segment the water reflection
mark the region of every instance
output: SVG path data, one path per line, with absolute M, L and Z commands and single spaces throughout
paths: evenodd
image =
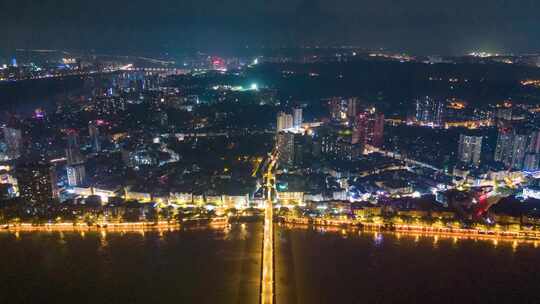
M 343 239 L 343 229 L 336 230 L 282 225 L 277 230 L 282 238 L 277 253 L 277 278 L 286 278 L 285 282 L 275 288 L 283 291 L 276 302 L 287 303 L 427 303 L 435 302 L 443 304 L 458 303 L 517 303 L 513 298 L 519 298 L 522 303 L 540 303 L 540 297 L 535 288 L 539 282 L 537 274 L 540 269 L 540 255 L 537 248 L 540 241 L 533 241 L 451 235 L 440 235 L 416 233 L 360 230 L 348 230 L 347 240 Z M 504 287 L 493 289 L 493 282 Z
M 59 232 L 58 235 L 58 243 L 61 245 L 65 245 L 66 243 L 65 236 L 64 232 Z
M 375 232 L 373 237 L 374 243 L 374 245 L 378 247 L 382 245 L 383 243 L 384 238 L 382 233 L 376 232 Z
M 108 245 L 107 237 L 107 233 L 106 230 L 101 230 L 99 236 L 100 236 L 99 241 L 100 239 L 100 249 L 103 249 L 107 247 Z
M 71 303 L 75 297 L 84 297 L 84 303 L 257 303 L 258 295 L 262 232 L 259 222 L 242 227 L 235 224 L 221 229 L 204 227 L 193 229 L 118 230 L 114 231 L 104 229 L 45 232 L 12 231 L 0 232 L 0 245 L 3 249 L 0 253 L 0 267 L 4 275 L 9 273 L 9 279 L 3 280 L 0 286 L 0 303 Z
M 469 241 L 475 243 L 490 244 L 495 248 L 503 245 L 507 248 L 511 248 L 513 252 L 518 251 L 521 246 L 528 244 L 532 248 L 538 248 L 540 241 L 536 240 L 516 239 L 502 237 L 498 237 L 477 235 L 465 235 L 424 233 L 412 232 L 394 232 L 365 229 L 349 228 L 348 229 L 336 227 L 315 226 L 292 224 L 279 224 L 278 226 L 283 229 L 312 231 L 322 235 L 331 234 L 338 235 L 344 239 L 352 237 L 363 238 L 367 232 L 372 238 L 374 245 L 379 246 L 384 242 L 384 238 L 389 236 L 397 245 L 400 241 L 409 242 L 413 244 L 427 244 L 434 249 L 439 249 L 442 244 L 448 244 L 454 248 L 460 247 L 460 241 Z

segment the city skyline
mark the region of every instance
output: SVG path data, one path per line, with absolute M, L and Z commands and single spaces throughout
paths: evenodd
M 199 0 L 21 1 L 0 3 L 2 45 L 0 49 L 0 248 L 0 303 L 174 303 L 221 304 L 496 303 L 539 303 L 540 243 L 540 45 L 537 1 L 480 0 L 474 1 L 336 0 Z

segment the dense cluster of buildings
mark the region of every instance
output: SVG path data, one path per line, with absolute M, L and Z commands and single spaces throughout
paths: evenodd
M 468 193 L 482 187 L 492 187 L 490 194 L 498 199 L 504 191 L 525 202 L 540 198 L 535 179 L 540 168 L 540 132 L 536 125 L 536 106 L 508 102 L 480 107 L 458 98 L 424 94 L 409 101 L 407 112 L 400 115 L 367 97 L 353 96 L 324 97 L 314 101 L 279 99 L 278 89 L 252 83 L 244 86 L 224 83 L 223 77 L 239 77 L 244 83 L 247 71 L 265 60 L 258 57 L 254 60 L 229 60 L 213 56 L 199 56 L 191 73 L 180 76 L 168 70 L 154 71 L 127 68 L 117 73 L 88 78 L 81 93 L 63 96 L 53 109 L 37 109 L 31 117 L 12 116 L 2 127 L 3 139 L 0 146 L 0 194 L 5 202 L 21 201 L 31 215 L 39 210 L 38 206 L 63 206 L 59 210 L 83 210 L 87 205 L 95 213 L 128 205 L 181 210 L 197 208 L 211 212 L 259 207 L 263 204 L 262 171 L 269 152 L 275 151 L 278 157 L 276 192 L 277 205 L 291 209 L 298 207 L 315 216 L 335 215 L 344 216 L 356 213 L 399 214 L 403 212 L 452 215 L 456 218 L 471 220 L 486 212 L 494 203 L 473 207 L 472 198 L 466 208 L 452 206 L 446 193 L 454 191 Z M 313 103 L 320 103 L 325 113 L 313 112 Z M 463 80 L 451 78 L 447 81 L 452 85 Z
M 364 108 L 357 98 L 347 98 L 335 97 L 328 100 L 330 122 L 323 124 L 306 124 L 302 127 L 301 118 L 301 109 L 293 109 L 293 115 L 280 112 L 277 119 L 277 126 L 276 145 L 279 152 L 280 162 L 283 166 L 292 167 L 312 163 L 305 160 L 316 161 L 323 158 L 337 160 L 353 160 L 363 154 L 367 147 L 382 147 L 385 120 L 384 115 L 372 107 Z M 291 121 L 290 128 L 283 128 L 287 121 Z
M 358 98 L 343 98 L 337 97 L 328 99 L 328 120 L 322 123 L 304 125 L 302 129 L 295 132 L 278 131 L 276 138 L 281 170 L 278 175 L 278 200 L 284 206 L 302 206 L 303 216 L 314 217 L 338 217 L 353 213 L 351 204 L 362 203 L 364 207 L 356 210 L 377 210 L 378 215 L 394 216 L 398 214 L 422 218 L 416 214 L 442 213 L 446 219 L 454 221 L 477 221 L 498 219 L 499 223 L 505 223 L 500 210 L 487 211 L 499 202 L 517 202 L 524 201 L 532 206 L 538 206 L 536 201 L 540 196 L 535 184 L 538 170 L 538 129 L 535 124 L 535 112 L 522 113 L 525 108 L 504 104 L 481 114 L 476 111 L 461 113 L 468 108 L 466 102 L 424 96 L 415 100 L 414 116 L 404 125 L 395 125 L 395 119 L 385 119 L 384 115 Z M 489 203 L 485 203 L 479 198 L 470 199 L 464 208 L 461 203 L 455 205 L 451 192 L 457 191 L 468 197 L 483 187 L 489 187 L 487 194 Z M 469 125 L 452 125 L 447 122 L 460 116 L 467 119 L 476 119 L 472 115 L 482 115 L 486 123 Z M 427 155 L 444 155 L 444 163 L 438 159 L 417 157 L 419 151 Z M 523 212 L 529 224 L 536 215 Z M 401 128 L 403 133 L 394 133 L 396 128 Z M 295 178 L 308 182 L 291 182 Z M 404 142 L 401 147 L 396 142 Z

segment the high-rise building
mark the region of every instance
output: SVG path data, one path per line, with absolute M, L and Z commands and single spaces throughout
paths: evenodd
M 16 168 L 16 176 L 17 178 L 20 196 L 27 201 L 33 203 L 46 203 L 53 199 L 55 186 L 53 183 L 56 180 L 54 172 L 49 165 L 38 163 L 27 163 L 21 165 Z
M 279 112 L 277 118 L 277 132 L 280 132 L 287 129 L 293 128 L 294 118 L 293 120 L 293 115 L 285 113 L 286 112 Z
M 507 166 L 516 169 L 522 169 L 525 156 L 529 140 L 529 134 L 523 134 L 515 133 L 513 141 L 511 158 L 510 162 L 506 162 Z
M 286 167 L 294 164 L 295 155 L 294 146 L 295 134 L 290 132 L 279 132 L 277 135 L 277 149 L 279 154 L 279 158 L 278 160 L 281 165 Z
M 101 150 L 100 140 L 99 136 L 100 136 L 99 130 L 96 124 L 94 123 L 90 123 L 89 126 L 89 135 L 92 148 L 94 152 L 99 153 Z
M 478 136 L 461 134 L 459 139 L 458 156 L 459 161 L 463 163 L 472 165 L 479 168 L 481 160 L 483 136 Z
M 502 163 L 509 168 L 520 170 L 522 169 L 529 170 L 524 167 L 534 167 L 534 157 L 530 155 L 526 166 L 526 155 L 531 154 L 531 155 L 540 154 L 540 147 L 539 130 L 528 127 L 518 129 L 510 127 L 499 128 L 498 138 L 494 158 L 494 160 Z
M 67 137 L 67 147 L 66 152 L 67 164 L 66 168 L 67 172 L 69 186 L 79 186 L 83 184 L 86 176 L 85 167 L 85 161 L 84 157 L 81 152 L 79 144 L 79 137 L 78 133 L 74 130 L 70 130 Z
M 67 135 L 67 143 L 66 156 L 68 165 L 83 163 L 84 161 L 83 155 L 81 154 L 79 142 L 79 136 L 78 132 L 74 130 L 70 130 Z
M 532 130 L 531 132 L 529 144 L 527 150 L 529 153 L 538 154 L 540 153 L 540 130 Z
M 75 186 L 79 186 L 83 185 L 85 180 L 86 174 L 84 162 L 80 164 L 75 164 L 66 166 L 68 181 L 68 185 L 73 187 Z
M 320 148 L 320 152 L 327 158 L 341 160 L 351 160 L 363 153 L 364 147 L 362 143 L 354 144 L 352 142 L 352 134 L 346 129 L 340 127 L 329 125 L 331 126 L 322 127 L 318 129 L 315 140 Z
M 540 168 L 540 154 L 536 153 L 526 153 L 523 166 L 523 170 L 528 171 L 538 171 Z
M 365 145 L 370 145 L 379 148 L 383 146 L 384 134 L 384 114 L 376 112 L 375 108 L 370 110 L 361 112 L 357 114 L 353 125 L 352 144 L 355 145 L 361 146 L 362 152 Z
M 358 98 L 354 97 L 349 98 L 345 99 L 341 97 L 334 97 L 329 100 L 329 104 L 330 116 L 331 120 L 335 122 L 352 122 L 355 118 L 358 111 Z
M 371 114 L 370 119 L 370 129 L 368 135 L 368 139 L 367 143 L 372 146 L 379 148 L 382 148 L 384 143 L 384 131 L 385 117 L 383 113 L 376 113 Z
M 429 96 L 418 98 L 415 101 L 415 115 L 414 117 L 417 122 L 425 125 L 429 125 L 439 127 L 444 124 L 445 106 L 445 102 L 434 98 Z
M 495 161 L 505 163 L 510 156 L 512 152 L 513 141 L 514 131 L 510 128 L 500 128 L 498 132 L 498 136 L 494 158 Z
M 297 128 L 301 127 L 301 126 L 303 122 L 303 112 L 302 108 L 294 108 L 293 111 L 293 127 Z
M 350 121 L 355 119 L 355 118 L 358 113 L 358 98 L 354 97 L 352 97 L 347 100 L 347 117 Z
M 16 159 L 21 156 L 22 140 L 22 134 L 21 130 L 9 127 L 5 127 L 3 130 L 4 135 L 4 139 L 7 147 L 7 156 L 11 159 Z

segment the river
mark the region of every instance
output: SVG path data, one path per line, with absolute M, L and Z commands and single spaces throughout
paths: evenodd
M 480 240 L 433 236 L 419 236 L 391 233 L 365 232 L 350 230 L 324 231 L 327 229 L 285 228 L 276 228 L 276 257 L 277 303 L 297 304 L 302 303 L 316 304 L 321 303 L 463 303 L 540 303 L 538 288 L 540 281 L 540 250 L 532 243 L 515 243 L 511 241 Z
M 0 303 L 259 303 L 262 238 L 262 223 L 234 224 L 226 230 L 204 228 L 173 231 L 94 232 L 0 232 Z M 462 239 L 445 237 L 332 229 L 313 229 L 275 225 L 275 254 L 276 304 L 359 303 L 540 303 L 540 250 L 532 243 L 505 241 Z
M 258 303 L 261 262 L 262 226 L 257 224 L 243 225 L 233 225 L 228 231 L 208 229 L 157 232 L 157 231 L 115 233 L 102 233 L 98 232 L 70 233 L 50 232 L 26 233 L 0 232 L 0 303 L 195 303 Z

